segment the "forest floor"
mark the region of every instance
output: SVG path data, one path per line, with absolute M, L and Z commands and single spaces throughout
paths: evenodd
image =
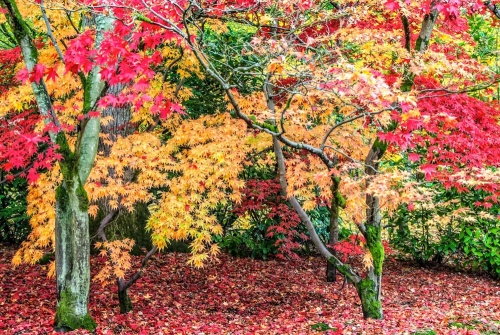
M 335 283 L 327 283 L 324 276 L 325 264 L 320 258 L 308 257 L 299 262 L 289 262 L 277 260 L 261 261 L 221 255 L 218 263 L 212 263 L 200 270 L 185 265 L 188 255 L 176 253 L 154 255 L 145 276 L 129 290 L 135 311 L 125 315 L 119 314 L 115 285 L 103 287 L 97 282 L 92 283 L 90 299 L 90 312 L 99 325 L 94 334 L 417 334 L 421 335 L 442 334 L 500 334 L 500 282 L 487 277 L 460 273 L 444 269 L 419 268 L 390 258 L 384 265 L 383 296 L 384 320 L 363 320 L 355 289 L 340 279 Z M 10 263 L 15 250 L 0 246 L 0 334 L 52 334 L 56 295 L 54 279 L 47 278 L 46 266 L 39 265 L 13 268 Z M 103 260 L 96 257 L 92 258 L 93 275 L 102 266 Z M 83 331 L 75 331 L 70 334 L 88 334 Z M 140 258 L 133 258 L 138 263 Z

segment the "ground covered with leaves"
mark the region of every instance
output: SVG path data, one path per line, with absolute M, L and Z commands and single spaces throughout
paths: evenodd
M 383 285 L 384 321 L 363 320 L 355 290 L 347 284 L 343 287 L 341 278 L 335 283 L 327 283 L 324 278 L 325 266 L 321 258 L 303 258 L 301 262 L 259 261 L 222 255 L 219 261 L 199 270 L 186 266 L 187 254 L 169 253 L 154 256 L 145 277 L 129 290 L 135 311 L 125 315 L 119 315 L 116 288 L 112 286 L 102 287 L 97 281 L 92 284 L 90 302 L 91 313 L 99 325 L 95 334 L 422 334 L 500 334 L 500 282 L 481 276 L 458 273 L 447 270 L 419 268 L 390 259 L 385 264 Z M 13 269 L 10 263 L 14 250 L 0 247 L 0 334 L 51 334 L 55 307 L 55 279 L 47 279 L 45 267 L 38 265 Z M 94 274 L 103 263 L 103 259 L 92 258 Z M 87 334 L 83 330 L 72 334 Z

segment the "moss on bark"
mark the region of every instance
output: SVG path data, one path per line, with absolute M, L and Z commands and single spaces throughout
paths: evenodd
M 382 308 L 381 303 L 378 299 L 378 294 L 376 288 L 376 283 L 369 278 L 365 278 L 356 284 L 356 288 L 362 304 L 362 309 L 364 318 L 382 319 Z
M 371 225 L 366 227 L 367 246 L 372 256 L 373 260 L 374 271 L 377 276 L 382 274 L 383 263 L 385 255 L 383 245 L 381 241 L 381 228 Z
M 57 307 L 55 321 L 55 327 L 57 331 L 69 331 L 77 329 L 84 329 L 92 331 L 97 327 L 96 323 L 88 313 L 84 315 L 76 315 L 74 306 L 76 298 L 67 290 L 64 290 L 61 294 Z
M 79 185 L 76 190 L 75 193 L 78 200 L 78 204 L 79 208 L 82 212 L 84 212 L 88 211 L 89 205 L 88 195 L 87 194 L 81 182 L 80 181 Z
M 67 208 L 69 205 L 69 196 L 65 188 L 61 185 L 60 185 L 56 188 L 56 192 L 55 197 L 57 202 L 58 201 L 60 207 L 63 209 Z

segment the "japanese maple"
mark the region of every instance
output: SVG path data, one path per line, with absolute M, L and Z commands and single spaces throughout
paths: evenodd
M 443 90 L 454 88 L 465 91 L 478 82 L 474 89 L 480 89 L 495 80 L 489 70 L 460 50 L 459 41 L 469 42 L 467 21 L 461 16 L 467 12 L 486 11 L 489 7 L 474 1 L 437 2 L 389 1 L 382 3 L 367 1 L 354 3 L 341 1 L 329 6 L 310 1 L 260 3 L 245 1 L 241 2 L 213 2 L 160 4 L 145 2 L 133 3 L 134 9 L 123 17 L 142 16 L 144 20 L 176 35 L 187 43 L 207 72 L 217 80 L 224 89 L 235 115 L 245 121 L 247 126 L 271 135 L 279 168 L 282 190 L 308 228 L 312 240 L 321 252 L 357 289 L 365 317 L 382 318 L 380 288 L 384 255 L 381 240 L 381 219 L 382 197 L 388 197 L 392 206 L 402 198 L 393 190 L 402 177 L 390 171 L 389 176 L 379 175 L 383 170 L 379 164 L 389 145 L 388 137 L 399 125 L 399 118 L 412 119 L 412 115 L 419 113 L 418 101 L 424 91 L 414 85 L 416 76 L 435 78 Z M 343 263 L 321 243 L 305 210 L 314 207 L 313 191 L 317 186 L 321 199 L 330 206 L 333 226 L 342 207 L 356 204 L 357 208 L 351 215 L 366 240 L 366 260 L 372 260 L 365 277 Z M 255 31 L 253 39 L 226 51 L 223 57 L 211 54 L 206 32 L 218 28 L 217 19 L 235 22 L 246 29 Z M 251 87 L 240 87 L 241 83 L 234 79 L 250 75 L 258 77 L 261 84 Z M 235 67 L 226 60 L 252 54 L 251 61 Z M 284 158 L 282 144 L 300 161 Z M 347 194 L 341 192 L 343 182 L 357 186 Z M 301 149 L 309 152 L 308 163 L 300 169 L 293 167 L 304 165 Z M 366 206 L 351 200 L 366 198 Z M 397 140 L 408 140 L 409 136 L 397 135 Z M 448 37 L 449 44 L 439 43 L 443 37 Z M 367 215 L 359 215 L 364 208 Z M 379 132 L 387 133 L 377 138 Z

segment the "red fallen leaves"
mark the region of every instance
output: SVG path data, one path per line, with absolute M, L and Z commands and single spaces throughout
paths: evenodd
M 102 287 L 96 283 L 91 284 L 90 312 L 99 325 L 96 334 L 329 334 L 325 332 L 311 330 L 312 325 L 320 323 L 343 328 L 340 334 L 409 334 L 417 330 L 433 329 L 439 334 L 472 334 L 476 331 L 495 331 L 494 321 L 500 321 L 500 284 L 487 278 L 439 270 L 417 268 L 392 260 L 386 261 L 384 275 L 384 321 L 363 320 L 355 290 L 348 285 L 341 291 L 342 281 L 331 284 L 324 281 L 324 261 L 319 258 L 305 258 L 295 263 L 276 260 L 262 261 L 221 256 L 220 261 L 200 270 L 186 266 L 187 254 L 170 253 L 154 256 L 145 276 L 129 290 L 135 311 L 125 315 L 119 315 L 115 287 Z M 53 279 L 47 279 L 41 266 L 21 267 L 13 270 L 10 263 L 14 250 L 0 249 L 0 334 L 51 334 L 55 305 L 55 284 Z M 459 324 L 471 324 L 476 330 L 457 329 Z M 95 257 L 92 264 L 94 274 L 101 264 Z M 70 334 L 89 334 L 80 330 Z

